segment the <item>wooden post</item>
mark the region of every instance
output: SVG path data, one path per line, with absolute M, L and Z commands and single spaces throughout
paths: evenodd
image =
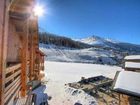
M 28 26 L 28 19 L 26 23 L 24 30 L 25 29 L 23 34 L 22 37 L 23 37 L 22 42 L 22 60 L 21 58 L 22 62 L 22 66 L 21 77 L 21 82 L 22 80 L 21 84 L 22 88 L 21 89 L 21 96 L 24 97 L 26 96 L 27 85 L 26 87 L 27 83 L 27 75 L 26 71 L 27 69 L 28 55 L 28 36 L 29 32 L 27 31 L 29 31 Z
M 4 83 L 5 77 L 6 62 L 7 54 L 7 44 L 8 40 L 7 42 L 8 32 L 8 25 L 9 21 L 8 8 L 7 9 L 8 5 L 9 2 L 5 0 L 0 0 L 0 11 L 1 15 L 0 20 L 0 105 L 4 105 L 4 95 L 5 81 Z
M 120 94 L 119 95 L 119 105 L 121 105 L 121 101 Z
M 30 76 L 29 77 L 30 81 L 33 80 L 33 76 L 34 72 L 33 73 L 34 69 L 34 44 L 33 46 L 34 43 L 32 30 L 30 30 Z M 31 20 L 30 25 L 32 25 L 32 21 Z
M 3 105 L 3 85 L 2 87 L 3 83 L 2 81 L 4 80 L 2 80 L 3 76 L 3 59 L 2 61 L 3 57 L 2 59 L 3 54 L 2 56 L 3 52 L 3 43 L 4 29 L 4 18 L 5 14 L 4 11 L 4 7 L 3 3 L 4 5 L 4 0 L 1 0 L 0 3 L 0 15 L 1 13 L 0 22 L 0 105 Z
M 35 76 L 35 72 L 34 69 L 35 71 L 37 64 L 36 66 L 35 59 L 37 55 L 36 54 L 36 40 L 35 40 L 37 36 L 36 35 L 37 32 L 38 34 L 38 31 L 36 32 L 36 29 L 38 29 L 37 23 L 37 19 L 38 18 L 34 17 L 30 20 L 30 30 L 31 28 L 30 32 L 30 36 L 31 34 L 30 39 L 30 44 L 31 42 L 30 48 L 31 46 L 30 51 L 30 81 L 34 79 L 32 78 Z

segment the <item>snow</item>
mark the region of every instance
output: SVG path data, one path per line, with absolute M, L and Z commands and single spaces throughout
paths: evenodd
M 131 56 L 127 56 L 123 59 L 128 60 L 135 60 L 140 59 L 140 55 L 129 55 Z
M 107 48 L 108 44 L 106 43 L 115 43 L 113 44 L 118 43 L 120 42 L 110 39 L 107 39 L 109 38 L 105 39 L 97 36 L 92 35 L 94 36 L 89 37 L 79 40 L 79 41 L 87 44 L 94 45 L 106 46 Z
M 50 78 L 51 80 L 59 82 L 60 81 L 64 83 L 76 82 L 80 80 L 82 76 L 87 77 L 91 77 L 99 75 L 110 76 L 108 77 L 114 78 L 116 71 L 118 71 L 123 70 L 119 67 L 115 66 L 110 66 L 97 64 L 93 64 L 77 63 L 68 63 L 56 62 L 52 62 L 46 61 L 48 62 L 45 62 L 46 67 L 45 71 L 46 73 L 46 77 Z
M 121 71 L 118 76 L 116 83 L 114 87 L 114 89 L 122 89 L 126 91 L 133 92 L 131 93 L 136 93 L 140 95 L 140 87 L 139 89 L 140 85 L 140 81 L 139 83 L 140 77 L 140 73 L 128 71 Z
M 104 44 L 103 41 L 99 40 L 97 40 L 94 38 L 88 38 L 86 39 L 82 39 L 81 42 L 86 43 L 91 45 L 95 45 Z
M 135 62 L 125 62 L 125 68 L 140 68 L 140 61 L 139 63 Z
M 116 43 L 121 43 L 118 41 L 114 40 L 107 38 L 108 39 L 104 39 L 107 41 L 115 44 Z
M 64 47 L 59 47 L 54 45 L 50 45 L 40 44 L 40 50 L 46 54 L 47 55 L 46 60 L 49 61 L 67 62 L 71 62 L 88 63 L 93 63 L 104 64 L 111 65 L 115 65 L 119 62 L 114 58 L 122 59 L 124 57 L 119 54 L 115 54 L 113 51 L 109 50 L 100 49 L 94 48 L 78 49 L 72 49 Z
M 71 88 L 64 84 L 80 81 L 81 77 L 91 77 L 99 75 L 103 75 L 112 78 L 114 78 L 116 71 L 120 71 L 123 69 L 121 68 L 116 66 L 112 66 L 93 64 L 75 63 L 68 63 L 56 62 L 52 62 L 46 61 L 45 64 L 45 73 L 46 75 L 45 80 L 47 80 L 46 88 L 45 93 L 46 93 L 53 98 L 49 101 L 47 102 L 51 105 L 73 105 L 77 102 L 82 104 L 83 105 L 97 105 L 96 99 L 93 97 L 85 93 L 84 91 Z
M 92 45 L 105 45 L 104 41 L 105 43 L 105 39 L 101 38 L 97 36 L 90 36 L 92 37 L 85 38 L 80 40 L 80 42 L 81 42 Z

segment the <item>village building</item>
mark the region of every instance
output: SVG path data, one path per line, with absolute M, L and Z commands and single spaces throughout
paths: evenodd
M 127 71 L 131 71 L 140 72 L 140 55 L 130 55 L 132 56 L 127 56 L 123 59 L 125 59 L 125 70 Z
M 117 72 L 115 77 L 114 86 L 113 86 L 115 91 L 119 93 L 119 97 L 120 103 L 118 104 L 123 105 L 140 105 L 140 81 L 139 83 L 140 77 L 140 55 L 134 55 L 130 56 L 126 56 L 124 59 L 125 59 L 125 68 L 124 66 L 125 71 Z
M 39 46 L 38 25 L 38 20 L 37 16 L 34 15 L 33 10 L 33 9 L 35 5 L 35 0 L 0 0 L 0 15 L 1 13 L 0 22 L 0 105 L 7 105 L 14 102 L 14 100 L 18 99 L 20 97 L 27 97 L 27 93 L 29 89 L 27 85 L 28 82 L 35 81 L 41 81 L 41 80 L 44 75 L 43 71 L 44 69 L 44 57 L 45 55 L 39 50 Z

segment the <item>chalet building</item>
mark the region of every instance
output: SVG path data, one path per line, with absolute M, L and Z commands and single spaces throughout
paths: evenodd
M 131 56 L 127 56 L 123 59 L 125 59 L 125 65 L 124 69 L 126 70 L 119 72 L 116 73 L 114 85 L 113 87 L 115 91 L 119 93 L 120 103 L 120 105 L 140 105 L 140 80 L 139 82 L 140 78 L 140 55 L 135 55 Z
M 42 77 L 44 76 L 43 72 L 44 68 L 44 56 L 45 56 L 39 49 L 39 45 L 38 38 L 39 40 L 38 33 L 38 20 L 36 16 L 34 16 L 33 9 L 35 4 L 35 0 L 0 0 L 0 52 L 0 105 L 9 105 L 9 103 L 20 97 L 26 97 L 29 89 L 27 85 L 27 83 L 32 81 L 34 80 L 41 81 Z
M 127 56 L 123 59 L 125 59 L 125 70 L 127 71 L 131 71 L 140 72 L 140 55 L 130 55 L 132 56 Z

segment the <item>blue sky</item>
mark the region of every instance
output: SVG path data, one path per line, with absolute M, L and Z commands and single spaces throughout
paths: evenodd
M 45 7 L 45 12 L 44 16 L 40 17 L 39 20 L 39 26 L 41 30 L 65 36 L 76 39 L 83 38 L 90 36 L 95 35 L 106 38 L 108 38 L 119 41 L 127 42 L 131 43 L 140 44 L 140 0 L 41 0 L 40 4 L 44 5 Z

